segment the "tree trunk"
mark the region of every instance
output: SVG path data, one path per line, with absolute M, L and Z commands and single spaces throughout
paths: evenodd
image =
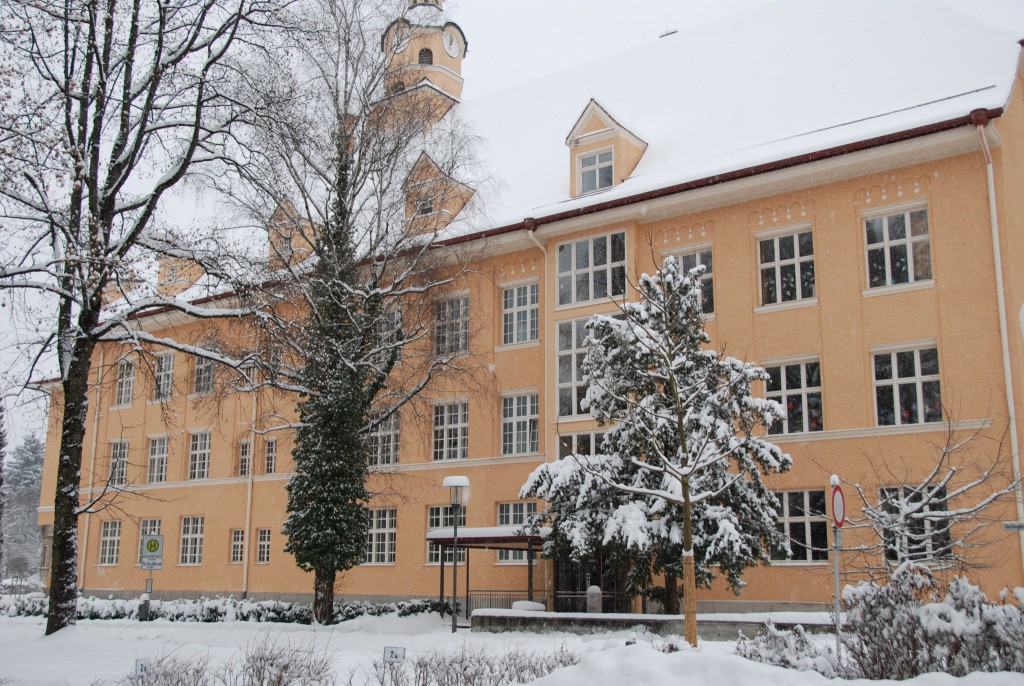
M 315 568 L 313 613 L 315 621 L 323 625 L 330 625 L 334 623 L 333 609 L 334 601 L 334 590 L 336 575 L 336 570 L 332 568 Z
M 685 639 L 692 647 L 697 647 L 696 587 L 692 529 L 692 508 L 688 479 L 683 479 L 681 484 L 684 499 L 683 514 L 684 533 L 683 542 L 683 608 Z
M 63 415 L 60 450 L 54 504 L 54 517 L 48 616 L 46 630 L 47 635 L 76 623 L 78 542 L 78 516 L 81 472 L 88 406 L 88 383 L 94 344 L 83 337 L 75 344 L 72 358 L 63 387 Z
M 668 615 L 676 615 L 680 613 L 678 583 L 678 578 L 674 572 L 666 571 L 664 575 L 665 590 L 664 599 L 664 612 Z

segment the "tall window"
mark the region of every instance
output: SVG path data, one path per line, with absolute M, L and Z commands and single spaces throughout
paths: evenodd
M 518 502 L 498 503 L 498 526 L 521 526 L 525 524 L 528 518 L 536 513 L 537 507 L 536 502 L 530 502 L 516 501 Z M 524 564 L 527 560 L 527 551 L 521 550 L 498 550 L 498 563 Z
M 215 370 L 215 364 L 213 360 L 202 358 L 196 358 L 195 362 L 193 392 L 196 394 L 207 394 L 212 392 L 214 388 Z
M 190 444 L 188 478 L 190 479 L 203 479 L 208 478 L 211 446 L 210 448 L 211 435 L 208 431 L 190 434 Z
M 400 432 L 400 421 L 399 412 L 395 411 L 385 420 L 381 421 L 369 435 L 369 465 L 374 466 L 382 466 L 398 464 L 399 460 Z
M 928 215 L 926 208 L 866 219 L 865 224 L 868 278 L 869 289 L 932 279 L 930 252 Z
M 421 65 L 433 65 L 433 55 L 431 50 L 427 48 L 424 48 L 419 51 L 418 58 L 418 63 Z
M 579 156 L 579 174 L 578 181 L 580 193 L 584 194 L 612 187 L 613 183 L 613 151 L 609 149 L 605 151 Z
M 428 530 L 453 527 L 455 519 L 452 514 L 450 506 L 429 506 L 428 511 Z M 439 564 L 441 560 L 441 547 L 431 542 L 428 547 L 428 564 Z M 466 508 L 462 507 L 459 514 L 459 527 L 466 527 Z M 454 558 L 453 549 L 448 546 L 445 550 L 445 563 L 450 564 Z M 459 564 L 465 563 L 465 549 L 460 549 L 458 559 Z
M 256 564 L 266 564 L 270 562 L 271 544 L 271 530 L 268 528 L 261 528 L 257 530 Z
M 767 305 L 796 301 L 815 297 L 815 274 L 812 231 L 808 230 L 759 240 L 759 251 L 761 294 L 761 305 Z
M 585 344 L 587 333 L 586 327 L 587 319 L 558 322 L 557 361 L 558 417 L 571 417 L 585 414 L 580 408 L 580 402 L 585 395 L 587 386 L 583 381 L 583 362 L 587 354 L 587 348 Z
M 370 509 L 369 514 L 369 526 L 367 534 L 364 564 L 394 564 L 396 560 L 397 509 Z
M 787 559 L 784 553 L 773 551 L 771 559 L 779 561 L 825 561 L 829 558 L 827 536 L 828 522 L 825 509 L 825 491 L 821 490 L 793 491 L 776 494 L 782 505 L 777 527 L 781 534 L 788 540 L 792 556 Z
M 823 431 L 822 393 L 821 386 L 820 362 L 816 359 L 780 365 L 764 367 L 769 377 L 766 383 L 767 399 L 779 402 L 786 412 L 786 418 L 771 427 L 769 433 L 775 434 Z
M 159 536 L 161 533 L 161 520 L 158 518 L 140 519 L 138 560 L 141 564 L 143 552 L 143 541 L 146 536 Z
M 538 449 L 539 404 L 537 393 L 526 395 L 502 397 L 502 455 L 510 455 L 536 453 Z
M 128 456 L 128 443 L 124 441 L 117 441 L 110 444 L 111 449 L 110 453 L 110 469 L 109 484 L 113 486 L 121 486 L 126 483 Z
M 134 388 L 134 380 L 135 370 L 134 361 L 130 358 L 123 358 L 118 364 L 114 404 L 117 406 L 126 406 L 132 403 Z
M 942 409 L 937 348 L 925 348 L 924 349 L 879 353 L 873 355 L 874 382 L 876 399 L 876 417 L 878 426 L 905 425 L 926 422 L 942 422 Z
M 265 443 L 265 449 L 264 453 L 265 461 L 264 468 L 265 474 L 272 474 L 276 473 L 277 463 L 277 443 L 276 439 L 268 439 Z
M 121 531 L 121 522 L 117 520 L 102 521 L 101 527 L 99 559 L 97 564 L 102 565 L 117 565 L 119 558 L 119 547 Z
M 464 354 L 469 351 L 469 297 L 460 297 L 436 302 L 436 319 L 434 335 L 435 343 L 435 353 L 440 356 Z
M 154 361 L 154 377 L 153 400 L 165 400 L 170 398 L 173 389 L 174 367 L 174 352 L 167 352 L 155 356 Z
M 442 460 L 465 459 L 468 453 L 468 403 L 463 402 L 434 405 L 433 428 L 433 460 Z
M 573 434 L 559 434 L 559 460 L 572 455 L 591 456 L 595 455 L 599 453 L 604 436 L 604 432 L 582 432 Z
M 231 534 L 230 545 L 230 564 L 240 564 L 244 561 L 245 551 L 245 533 L 243 529 L 232 529 L 230 533 Z
M 891 562 L 901 562 L 907 560 L 921 562 L 950 556 L 952 546 L 946 489 L 941 487 L 920 491 L 901 486 L 881 489 L 881 503 L 883 511 L 890 515 L 892 526 L 885 531 L 885 558 Z
M 160 437 L 154 437 L 149 439 L 147 472 L 147 481 L 150 483 L 160 483 L 166 480 L 168 448 L 168 439 L 165 435 Z
M 200 565 L 202 561 L 205 520 L 204 516 L 186 516 L 181 519 L 181 532 L 179 565 Z
M 700 265 L 706 269 L 700 278 L 701 299 L 702 311 L 706 314 L 714 313 L 713 267 L 712 252 L 711 247 L 689 250 L 677 254 L 680 270 L 684 274 Z
M 538 324 L 539 316 L 539 288 L 536 283 L 503 289 L 503 344 L 507 345 L 538 340 L 539 336 Z
M 241 477 L 247 477 L 251 474 L 252 464 L 251 447 L 252 445 L 250 441 L 241 441 L 238 445 L 238 453 L 237 474 Z
M 603 299 L 609 296 L 621 296 L 625 294 L 625 232 L 617 232 L 612 234 L 583 239 L 558 245 L 558 305 L 578 304 Z

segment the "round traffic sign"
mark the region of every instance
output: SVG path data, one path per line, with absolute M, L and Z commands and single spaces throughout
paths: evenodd
M 833 487 L 831 498 L 832 512 L 834 525 L 839 528 L 842 528 L 845 522 L 845 498 L 841 488 L 838 484 Z
M 155 539 L 150 539 L 146 544 L 146 549 L 151 553 L 156 553 L 160 546 L 159 542 Z

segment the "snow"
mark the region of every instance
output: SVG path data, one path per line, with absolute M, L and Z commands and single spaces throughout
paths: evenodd
M 813 672 L 798 672 L 751 662 L 733 653 L 733 642 L 704 642 L 699 650 L 685 649 L 671 654 L 658 651 L 664 640 L 639 631 L 636 645 L 626 646 L 634 632 L 626 631 L 588 635 L 514 633 L 496 634 L 460 632 L 453 638 L 448 621 L 431 614 L 410 617 L 364 617 L 332 627 L 290 625 L 141 623 L 128 621 L 84 621 L 51 637 L 43 637 L 43 618 L 0 618 L 0 675 L 29 686 L 55 684 L 84 685 L 125 676 L 133 668 L 135 660 L 171 654 L 179 658 L 208 657 L 215 666 L 264 637 L 326 651 L 343 684 L 351 671 L 368 667 L 374 659 L 380 659 L 385 646 L 405 646 L 407 659 L 431 650 L 456 651 L 464 647 L 503 651 L 517 649 L 552 652 L 561 646 L 581 656 L 580 664 L 559 670 L 535 682 L 539 686 L 618 686 L 625 683 L 640 683 L 652 686 L 678 684 L 683 674 L 688 686 L 792 686 L 836 684 Z M 903 683 L 915 686 L 1024 686 L 1024 675 L 975 673 L 959 680 L 943 674 L 926 675 Z M 897 682 L 875 681 L 875 686 L 884 686 Z

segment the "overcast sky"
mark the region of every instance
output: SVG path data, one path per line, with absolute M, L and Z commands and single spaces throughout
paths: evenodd
M 462 68 L 465 81 L 463 97 L 468 100 L 505 87 L 575 66 L 655 40 L 666 31 L 689 29 L 764 4 L 771 0 L 446 0 L 446 12 L 465 32 L 470 46 Z M 19 361 L 12 347 L 17 335 L 11 329 L 8 309 L 0 310 L 0 382 L 8 414 L 8 439 L 12 445 L 26 434 L 43 430 L 43 402 L 26 402 L 26 396 L 15 397 L 13 393 L 23 380 L 24 359 Z M 935 0 L 949 3 L 968 13 L 1001 27 L 1021 26 L 1024 39 L 1024 0 Z M 784 0 L 788 2 L 822 3 L 834 0 Z

